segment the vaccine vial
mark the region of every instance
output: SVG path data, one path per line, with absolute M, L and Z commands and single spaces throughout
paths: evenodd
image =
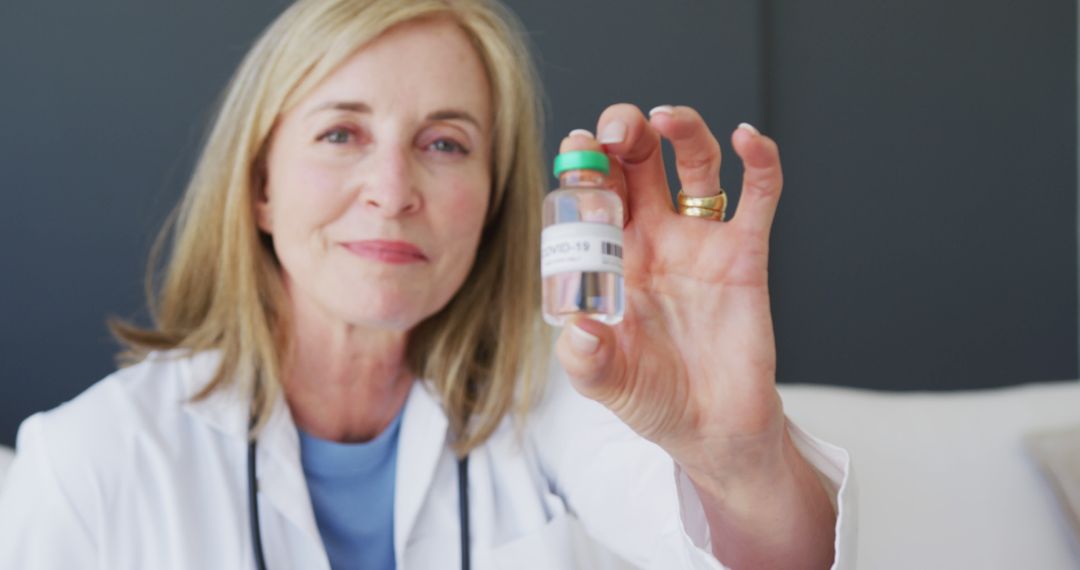
M 620 198 L 608 185 L 609 159 L 604 153 L 595 151 L 570 151 L 558 155 L 554 162 L 554 173 L 560 185 L 546 196 L 543 207 L 543 228 L 541 240 L 541 267 L 543 298 L 543 318 L 551 325 L 562 326 L 574 315 L 581 314 L 608 324 L 616 324 L 622 320 L 624 312 L 623 243 L 623 205 Z

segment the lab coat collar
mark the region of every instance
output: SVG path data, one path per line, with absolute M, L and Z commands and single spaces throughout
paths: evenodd
M 217 371 L 221 361 L 220 351 L 205 351 L 192 354 L 176 350 L 168 352 L 152 354 L 150 358 L 157 359 L 176 359 L 184 396 L 183 408 L 202 422 L 227 435 L 242 439 L 246 438 L 247 426 L 247 411 L 249 407 L 250 397 L 244 393 L 240 382 L 232 382 L 199 401 L 191 401 L 193 397 L 212 380 Z
M 271 416 L 258 435 L 256 465 L 258 490 L 263 499 L 318 547 L 313 550 L 324 552 L 300 459 L 299 436 L 283 396 L 279 396 L 272 406 Z M 250 403 L 250 397 L 243 388 L 250 384 L 239 377 L 198 402 L 190 399 L 212 379 L 221 361 L 220 351 L 208 351 L 194 355 L 186 361 L 187 367 L 183 372 L 186 396 L 184 408 L 198 420 L 217 430 L 235 442 L 235 449 L 244 451 L 245 462 Z M 328 559 L 322 567 L 329 568 Z
M 270 418 L 258 435 L 257 459 L 258 463 L 257 473 L 259 490 L 272 506 L 304 533 L 307 538 L 321 547 L 322 543 L 302 466 L 299 436 L 283 396 L 275 401 Z M 330 568 L 328 558 L 323 567 Z M 318 548 L 325 555 L 326 549 Z
M 395 481 L 394 516 L 394 549 L 398 565 L 403 565 L 405 548 L 424 500 L 432 483 L 440 457 L 446 449 L 448 433 L 448 420 L 438 398 L 426 381 L 417 380 L 413 385 L 405 408 L 399 435 Z
M 437 396 L 426 381 L 416 380 L 406 402 L 399 437 L 395 483 L 394 514 L 394 546 L 396 558 L 400 564 L 404 559 L 405 548 L 435 474 L 439 458 L 447 448 L 448 420 Z M 258 437 L 258 483 L 260 491 L 270 504 L 310 538 L 322 545 L 302 468 L 298 433 L 283 395 L 278 395 L 271 417 Z M 208 425 L 239 441 L 246 441 L 248 400 L 241 387 L 247 383 L 236 381 L 197 402 L 187 401 L 184 405 L 191 414 Z M 220 362 L 220 353 L 215 351 L 196 354 L 189 359 L 183 374 L 188 400 L 212 379 Z

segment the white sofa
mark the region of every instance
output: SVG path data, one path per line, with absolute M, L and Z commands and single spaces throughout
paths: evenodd
M 871 570 L 1080 569 L 1080 545 L 1072 533 L 1066 517 L 1049 484 L 1025 448 L 1024 435 L 1043 430 L 1080 425 L 1080 382 L 1035 384 L 1004 389 L 948 393 L 887 393 L 809 385 L 786 385 L 781 387 L 786 413 L 809 432 L 850 450 L 858 493 L 858 568 Z M 0 445 L 0 487 L 11 456 L 10 451 Z
M 14 458 L 14 451 L 0 444 L 0 488 L 2 488 L 5 475 L 9 467 L 11 462 Z
M 1080 546 L 1052 486 L 1026 448 L 1024 437 L 1030 433 L 1080 425 L 1080 382 L 1030 384 L 1012 388 L 946 393 L 887 393 L 818 386 L 781 386 L 786 413 L 807 431 L 850 450 L 858 495 L 858 568 L 874 570 L 1080 569 Z

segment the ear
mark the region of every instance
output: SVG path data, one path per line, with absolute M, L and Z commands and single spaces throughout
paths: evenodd
M 268 179 L 264 152 L 260 152 L 253 169 L 252 184 L 254 196 L 254 211 L 258 228 L 267 234 L 272 235 L 272 209 L 270 203 L 270 197 L 268 185 Z
M 254 207 L 257 227 L 265 233 L 272 235 L 272 211 L 268 195 L 265 186 L 256 190 L 256 197 Z

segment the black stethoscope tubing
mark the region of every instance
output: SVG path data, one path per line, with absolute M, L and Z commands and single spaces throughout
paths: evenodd
M 257 438 L 253 438 L 249 441 L 247 456 L 247 481 L 249 516 L 250 529 L 253 551 L 257 570 L 266 570 L 266 566 L 262 543 L 257 504 L 256 450 Z M 470 556 L 469 531 L 468 482 L 468 454 L 458 460 L 458 486 L 460 537 L 461 570 L 470 570 L 471 565 Z

